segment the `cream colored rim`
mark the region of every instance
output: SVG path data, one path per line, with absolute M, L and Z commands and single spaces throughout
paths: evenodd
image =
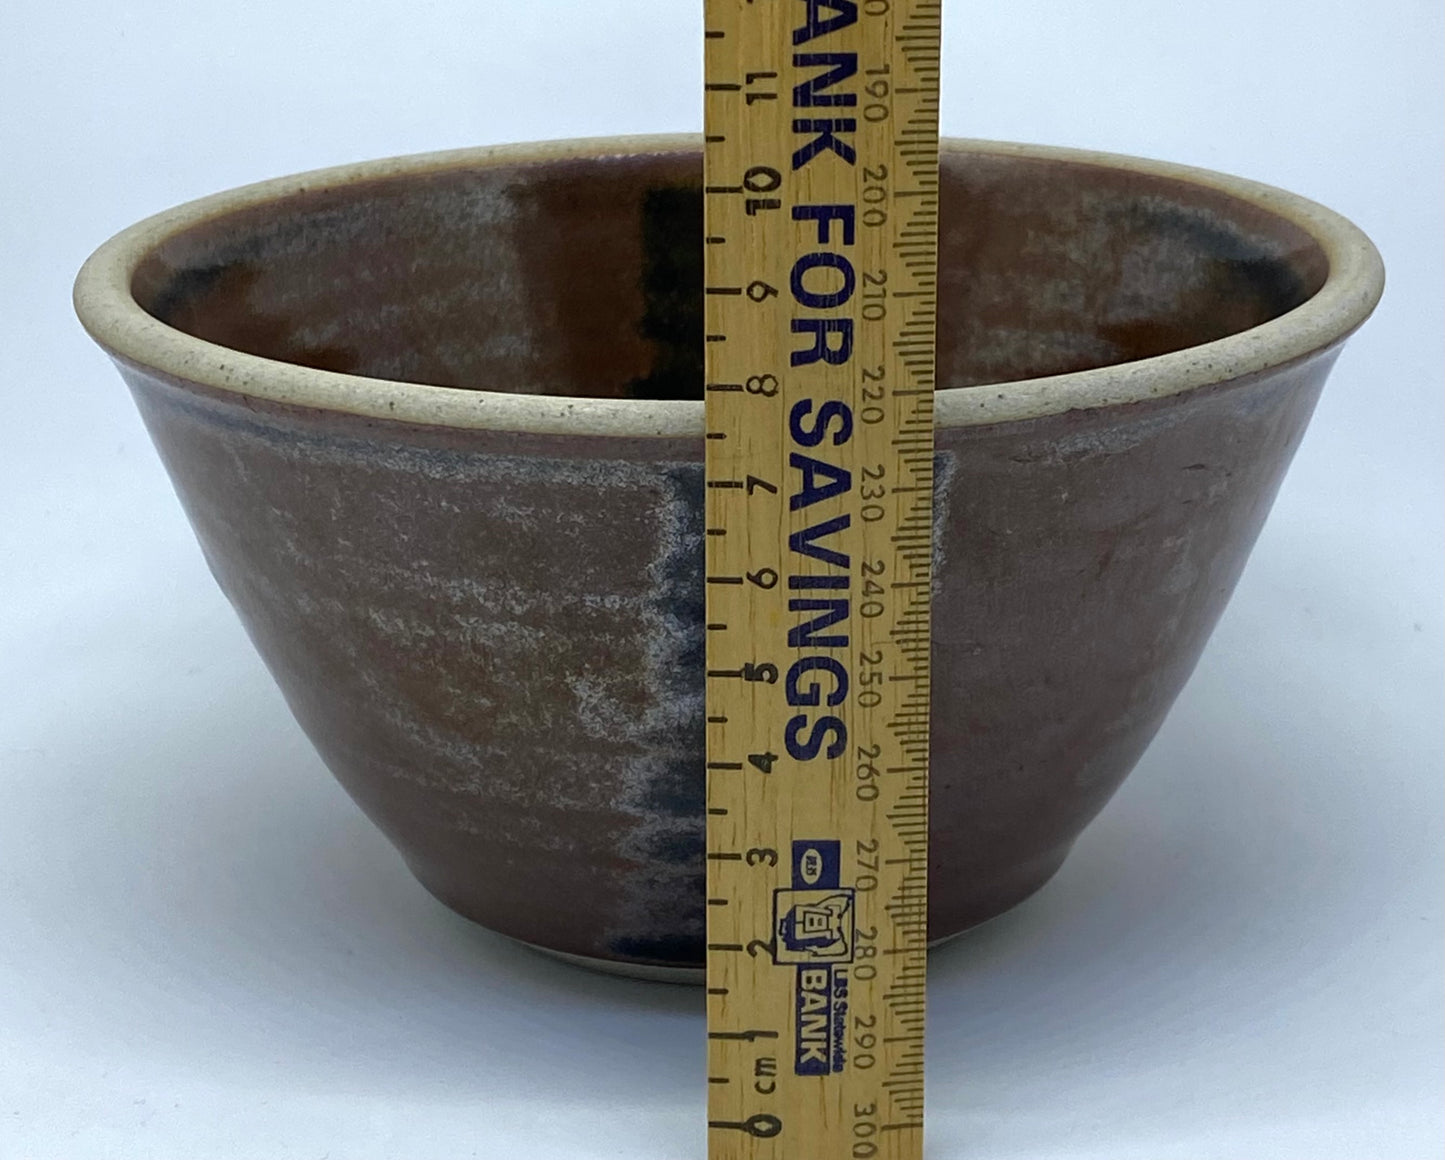
M 657 135 L 544 142 L 423 154 L 325 169 L 254 184 L 197 200 L 146 219 L 105 242 L 86 262 L 75 281 L 74 302 L 80 321 L 98 343 L 123 360 L 184 380 L 260 399 L 363 416 L 457 428 L 562 434 L 697 437 L 703 432 L 703 402 L 590 399 L 446 388 L 316 370 L 246 354 L 206 342 L 159 322 L 138 306 L 130 290 L 133 273 L 143 258 L 166 239 L 201 222 L 307 191 L 330 189 L 387 177 L 472 167 L 701 150 L 701 138 L 693 135 Z M 1190 167 L 1103 153 L 1008 143 L 947 140 L 946 151 L 1067 160 L 1180 180 L 1227 193 L 1293 222 L 1317 240 L 1329 259 L 1329 276 L 1320 291 L 1300 307 L 1261 326 L 1209 343 L 1117 366 L 994 385 L 939 390 L 935 418 L 941 427 L 971 426 L 1028 419 L 1080 409 L 1110 406 L 1178 394 L 1300 359 L 1341 340 L 1368 318 L 1383 291 L 1384 269 L 1375 247 L 1355 225 L 1321 205 L 1270 186 Z

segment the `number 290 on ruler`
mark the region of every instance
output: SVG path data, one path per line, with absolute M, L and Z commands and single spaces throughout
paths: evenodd
M 707 848 L 708 1132 L 710 1160 L 918 1160 L 922 1150 L 927 894 L 929 691 L 940 0 L 705 0 L 705 89 L 707 668 Z

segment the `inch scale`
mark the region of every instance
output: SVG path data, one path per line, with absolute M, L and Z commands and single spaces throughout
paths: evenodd
M 927 887 L 929 689 L 940 0 L 706 0 L 705 96 L 707 661 L 707 953 L 709 1160 L 918 1160 L 922 1153 Z

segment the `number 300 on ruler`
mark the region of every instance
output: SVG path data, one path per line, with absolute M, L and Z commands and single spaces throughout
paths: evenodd
M 939 0 L 706 0 L 705 194 L 707 377 L 707 694 L 709 1153 L 713 1160 L 914 1160 L 921 1155 L 927 858 L 929 626 L 938 159 Z

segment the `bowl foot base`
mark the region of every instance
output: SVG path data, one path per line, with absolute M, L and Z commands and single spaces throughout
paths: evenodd
M 648 981 L 697 986 L 705 985 L 705 967 L 637 962 L 571 953 L 515 939 L 522 945 L 549 957 L 599 973 Z M 1003 904 L 989 909 L 981 918 L 928 943 L 931 951 L 1002 917 L 1039 891 L 1060 869 L 1071 846 L 1067 844 L 1058 853 L 1043 860 Z

